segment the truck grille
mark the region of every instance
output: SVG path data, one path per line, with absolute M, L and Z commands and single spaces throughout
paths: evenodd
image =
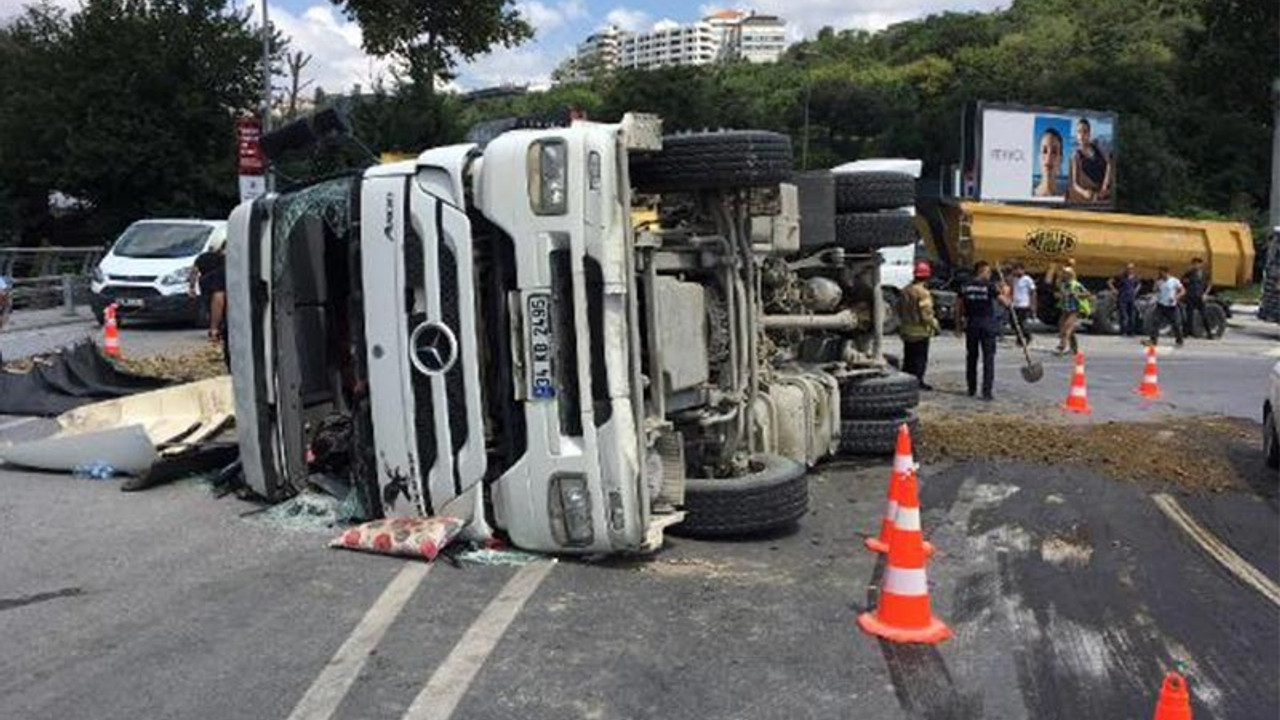
M 551 267 L 552 309 L 555 338 L 554 358 L 553 365 L 558 396 L 560 431 L 567 436 L 579 437 L 583 434 L 579 383 L 574 293 L 570 251 L 561 248 L 550 253 Z
M 414 436 L 417 449 L 418 471 L 424 479 L 437 460 L 437 444 L 432 391 L 430 378 L 416 371 L 410 371 L 410 383 L 414 407 Z M 414 312 L 417 293 L 425 290 L 425 259 L 422 238 L 407 220 L 409 214 L 406 206 L 406 229 L 403 247 L 406 282 L 406 308 L 410 310 L 407 316 L 407 332 L 411 334 L 415 328 L 427 319 L 426 312 Z M 429 493 L 422 493 L 426 515 L 434 514 Z

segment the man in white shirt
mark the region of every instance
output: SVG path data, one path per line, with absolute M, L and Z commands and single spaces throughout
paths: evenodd
M 1020 262 L 1015 262 L 1012 269 L 1012 305 L 1014 313 L 1014 320 L 1021 329 L 1022 334 L 1028 344 L 1032 341 L 1029 325 L 1030 320 L 1036 316 L 1038 308 L 1036 286 L 1035 281 L 1026 273 L 1024 264 Z
M 1179 279 L 1170 275 L 1168 267 L 1159 267 L 1158 272 L 1158 277 L 1154 285 L 1157 296 L 1149 344 L 1155 346 L 1158 341 L 1158 336 L 1162 326 L 1167 322 L 1173 326 L 1177 346 L 1181 347 L 1184 341 L 1182 324 L 1179 314 L 1179 305 L 1186 293 L 1185 287 Z

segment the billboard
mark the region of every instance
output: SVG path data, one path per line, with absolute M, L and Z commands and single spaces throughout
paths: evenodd
M 1114 208 L 1116 195 L 1116 115 L 1108 112 L 1005 105 L 978 104 L 966 119 L 966 149 L 970 154 L 965 160 L 966 194 L 985 201 L 1066 205 L 1105 208 Z

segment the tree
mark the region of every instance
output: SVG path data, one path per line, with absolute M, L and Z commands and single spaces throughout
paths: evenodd
M 300 50 L 295 52 L 286 54 L 285 58 L 290 84 L 288 101 L 287 118 L 291 120 L 297 117 L 297 106 L 301 91 L 312 84 L 313 80 L 301 81 L 303 71 L 312 59 L 311 55 Z
M 513 47 L 533 37 L 533 30 L 516 8 L 511 0 L 339 0 L 331 0 L 341 6 L 345 14 L 361 26 L 365 51 L 381 57 L 392 56 L 406 64 L 410 81 L 433 93 L 436 81 L 451 79 L 458 60 L 470 61 L 497 45 Z
M 26 236 L 46 235 L 48 193 L 55 189 L 90 204 L 85 233 L 100 243 L 136 219 L 151 216 L 225 217 L 237 199 L 234 118 L 256 107 L 260 89 L 261 44 L 245 12 L 235 10 L 227 0 L 86 0 L 79 11 L 67 15 L 47 4 L 30 8 L 0 35 L 0 85 L 18 90 L 0 97 L 0 185 L 17 201 Z

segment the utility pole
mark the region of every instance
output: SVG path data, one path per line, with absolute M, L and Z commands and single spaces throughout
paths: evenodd
M 272 87 L 271 66 L 271 33 L 268 15 L 268 0 L 261 0 L 262 4 L 262 75 L 263 89 L 261 119 L 261 127 L 263 135 L 270 130 L 271 110 L 271 91 Z M 274 188 L 273 175 L 268 163 L 265 182 L 267 192 L 271 192 Z

